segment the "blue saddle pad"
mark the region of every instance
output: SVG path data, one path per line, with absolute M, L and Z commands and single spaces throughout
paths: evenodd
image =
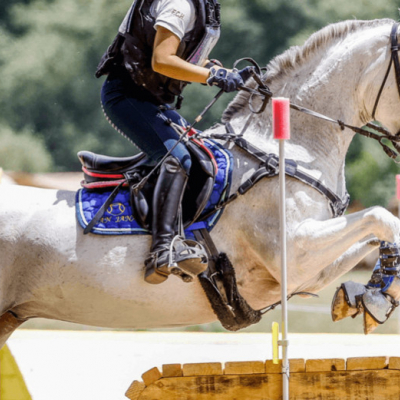
M 129 200 L 129 189 L 121 189 L 114 200 L 98 223 L 93 228 L 91 233 L 105 235 L 146 234 L 151 234 L 148 230 L 144 229 L 138 225 L 133 216 Z M 214 154 L 218 167 L 216 178 L 213 191 L 203 212 L 204 216 L 218 204 L 229 196 L 229 190 L 231 183 L 233 166 L 231 153 L 219 144 L 211 140 L 204 140 L 205 145 Z M 86 227 L 109 196 L 113 189 L 100 192 L 92 191 L 81 187 L 76 194 L 76 208 L 77 218 L 82 228 Z M 194 238 L 193 230 L 197 229 L 206 228 L 209 232 L 215 226 L 221 215 L 223 210 L 219 210 L 203 221 L 194 223 L 185 230 L 185 233 L 188 238 Z

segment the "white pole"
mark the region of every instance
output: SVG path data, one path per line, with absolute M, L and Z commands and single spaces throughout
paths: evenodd
M 279 140 L 279 163 L 280 167 L 279 172 L 280 196 L 280 232 L 281 254 L 281 285 L 282 319 L 282 339 L 281 343 L 282 347 L 282 362 L 283 384 L 283 400 L 289 400 L 289 372 L 288 349 L 288 323 L 287 300 L 287 261 L 286 257 L 287 253 L 286 244 L 286 212 L 285 201 L 286 197 L 285 188 L 285 147 L 284 149 L 285 140 Z
M 285 201 L 286 197 L 285 188 L 285 149 L 284 144 L 285 140 L 290 138 L 290 122 L 289 109 L 290 111 L 289 99 L 283 98 L 276 98 L 272 100 L 273 116 L 274 138 L 279 140 L 279 182 L 280 188 L 279 201 L 280 223 L 281 267 L 281 295 L 282 317 L 282 339 L 279 344 L 282 346 L 282 385 L 283 400 L 289 400 L 289 371 L 288 348 L 289 343 L 288 338 L 288 323 L 287 300 L 287 259 L 286 236 L 286 212 Z
M 400 175 L 396 175 L 396 193 L 398 209 L 398 218 L 400 218 Z M 398 313 L 398 331 L 400 334 L 400 313 Z

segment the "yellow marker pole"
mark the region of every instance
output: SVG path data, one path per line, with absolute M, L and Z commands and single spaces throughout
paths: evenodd
M 7 345 L 5 345 L 0 351 L 0 400 L 33 400 L 27 388 L 20 370 L 16 362 Z
M 279 362 L 279 349 L 278 345 L 279 337 L 279 325 L 277 322 L 273 322 L 272 325 L 272 336 L 273 356 L 273 364 L 278 364 Z

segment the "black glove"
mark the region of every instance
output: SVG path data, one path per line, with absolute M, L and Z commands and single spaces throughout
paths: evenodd
M 223 67 L 223 65 L 220 61 L 215 59 L 211 59 L 204 67 L 208 69 L 210 69 L 215 66 Z
M 237 72 L 239 73 L 239 74 L 242 78 L 245 83 L 249 78 L 251 78 L 253 75 L 254 70 L 255 72 L 255 67 L 251 66 L 249 66 Z
M 222 89 L 224 92 L 232 92 L 239 89 L 238 88 L 244 85 L 244 82 L 239 72 L 235 69 L 231 71 L 224 68 L 218 68 L 212 67 L 210 70 L 210 75 L 207 81 L 207 85 L 211 86 L 215 85 Z

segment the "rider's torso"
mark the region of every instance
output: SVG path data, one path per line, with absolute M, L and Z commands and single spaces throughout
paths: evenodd
M 164 76 L 154 71 L 151 66 L 152 51 L 156 32 L 154 27 L 156 20 L 154 16 L 154 0 L 136 0 L 126 15 L 116 38 L 103 57 L 96 72 L 96 76 L 107 74 L 117 65 L 121 65 L 125 68 L 136 85 L 144 88 L 148 91 L 161 103 L 172 103 L 181 93 L 187 83 Z M 177 54 L 181 58 L 195 64 L 201 64 L 207 57 L 219 38 L 220 27 L 219 6 L 216 0 L 192 0 L 196 12 L 193 27 L 189 24 L 188 30 L 182 38 Z

